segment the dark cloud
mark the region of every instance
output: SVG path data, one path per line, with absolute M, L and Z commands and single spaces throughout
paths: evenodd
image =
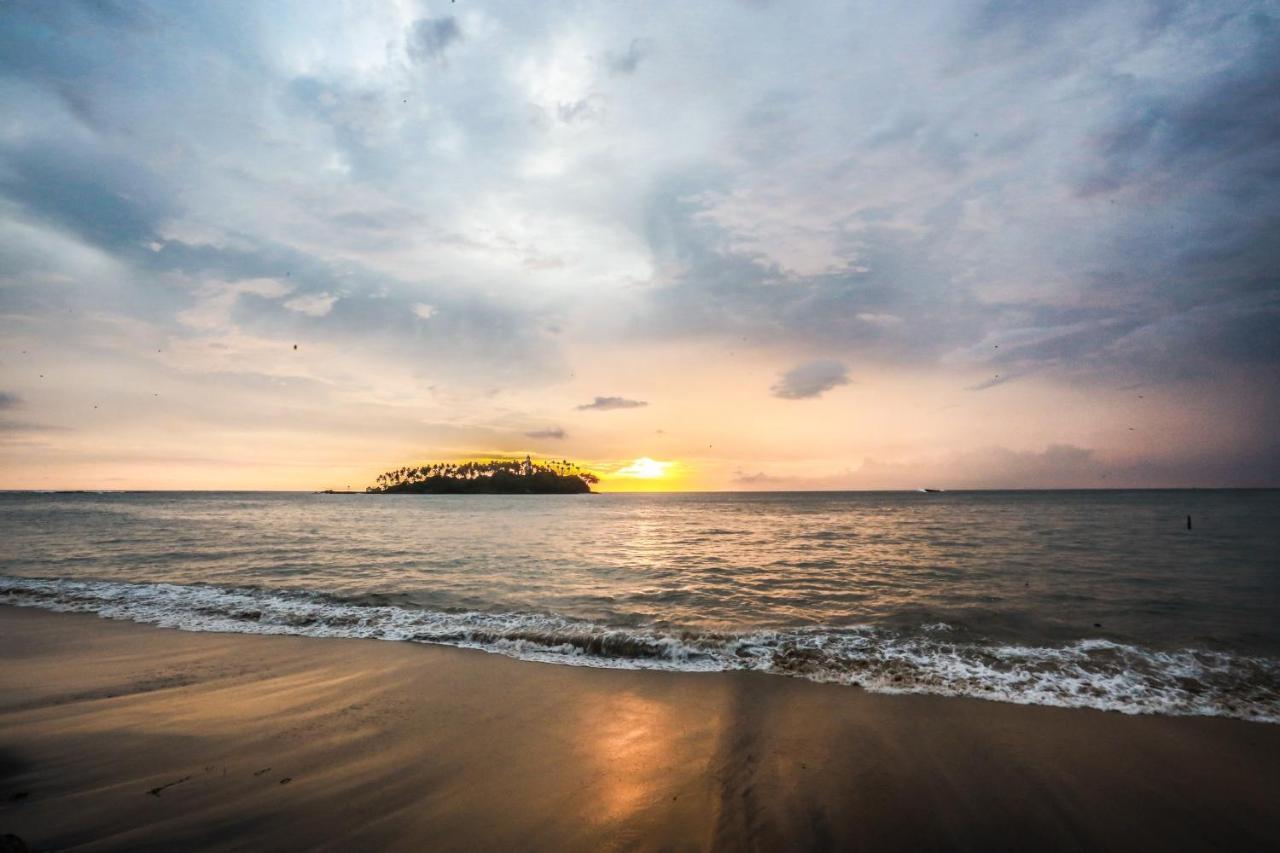
M 525 432 L 524 435 L 530 438 L 539 439 L 564 440 L 567 434 L 563 428 L 557 427 L 552 427 Z
M 648 402 L 628 399 L 616 396 L 604 397 L 597 396 L 593 402 L 577 406 L 577 410 L 593 410 L 604 411 L 637 408 L 647 406 Z
M 69 427 L 44 423 L 25 421 L 4 420 L 0 419 L 0 433 L 19 434 L 60 433 L 72 431 Z
M 116 156 L 94 146 L 80 146 L 53 140 L 43 140 L 21 146 L 0 148 L 0 193 L 42 220 L 69 230 L 87 241 L 108 249 L 135 248 L 154 238 L 158 225 L 176 210 L 170 194 L 148 171 L 128 158 Z
M 991 378 L 975 384 L 967 386 L 966 390 L 973 391 L 982 391 L 1011 381 L 1016 377 L 1007 374 L 1003 375 L 997 374 Z
M 441 58 L 450 46 L 462 39 L 462 33 L 455 19 L 451 16 L 419 19 L 412 24 L 407 38 L 407 49 L 410 57 L 414 60 L 420 62 Z
M 1078 178 L 1077 191 L 1084 195 L 1116 192 L 1134 184 L 1147 187 L 1194 182 L 1202 175 L 1211 174 L 1216 180 L 1201 187 L 1215 196 L 1226 195 L 1243 201 L 1260 193 L 1257 181 L 1274 182 L 1280 175 L 1280 62 L 1276 58 L 1280 45 L 1280 22 L 1261 15 L 1241 27 L 1239 53 L 1225 66 L 1186 85 L 1122 83 L 1128 91 L 1115 113 L 1093 134 L 1091 167 Z
M 931 363 L 952 349 L 981 338 L 992 319 L 991 311 L 962 288 L 954 287 L 943 247 L 950 239 L 872 222 L 839 239 L 840 249 L 858 260 L 841 264 L 844 268 L 815 274 L 792 273 L 757 252 L 735 248 L 733 233 L 708 218 L 708 199 L 681 181 L 671 183 L 653 200 L 646 232 L 655 257 L 679 272 L 655 291 L 649 313 L 641 318 L 645 332 L 657 335 L 721 333 L 792 346 L 821 345 L 856 356 L 912 363 Z
M 1057 27 L 1075 18 L 1094 4 L 1093 0 L 1074 0 L 1068 3 L 1037 3 L 1024 0 L 987 0 L 976 5 L 968 20 L 970 35 L 978 37 L 1013 33 L 1018 39 L 1031 43 L 1038 39 L 1042 42 Z
M 570 102 L 557 104 L 557 117 L 562 123 L 571 124 L 577 122 L 589 122 L 599 118 L 601 110 L 598 98 L 590 97 Z
M 1035 488 L 1073 488 L 1144 487 L 1169 488 L 1267 485 L 1280 476 L 1280 454 L 1272 450 L 1244 450 L 1227 453 L 1190 453 L 1180 458 L 1158 457 L 1140 460 L 1107 458 L 1095 449 L 1069 444 L 1054 444 L 1039 450 L 1015 450 L 997 445 L 953 453 L 925 462 L 886 462 L 870 458 L 840 472 L 822 476 L 782 476 L 760 471 L 752 473 L 737 471 L 733 482 L 746 488 L 785 489 L 813 489 L 942 488 L 950 490 L 1020 488 L 1033 483 Z
M 1243 449 L 1225 452 L 1190 451 L 1178 457 L 1156 456 L 1147 459 L 1111 458 L 1095 449 L 1068 444 L 1053 444 L 1040 451 L 1022 451 L 996 446 L 954 453 L 927 463 L 889 463 L 868 459 L 844 482 L 859 482 L 873 488 L 880 484 L 914 482 L 922 486 L 956 489 L 1003 489 L 1032 483 L 1037 488 L 1176 487 L 1219 487 L 1225 485 L 1264 485 L 1275 482 L 1280 473 L 1280 453 L 1274 449 Z
M 719 213 L 749 195 L 720 188 L 734 179 L 714 172 L 686 176 L 652 201 L 648 235 L 655 254 L 673 271 L 655 292 L 653 327 L 693 334 L 736 334 L 804 349 L 818 341 L 828 350 L 871 361 L 917 364 L 966 363 L 1002 376 L 1050 374 L 1075 382 L 1203 376 L 1234 366 L 1280 361 L 1280 336 L 1274 324 L 1280 255 L 1280 27 L 1270 15 L 1238 7 L 1213 15 L 1205 8 L 1171 16 L 1134 11 L 1132 44 L 1121 37 L 1098 55 L 1123 57 L 1119 44 L 1152 48 L 1156 65 L 1145 75 L 1119 75 L 1095 54 L 1079 53 L 1065 66 L 1041 67 L 1038 52 L 1008 52 L 988 57 L 981 73 L 1011 93 L 1066 88 L 1099 104 L 1094 116 L 1049 135 L 1035 124 L 1054 120 L 1054 110 L 1010 112 L 1010 121 L 982 121 L 917 100 L 911 112 L 892 112 L 869 125 L 849 162 L 892 156 L 907 170 L 937 170 L 939 177 L 928 203 L 908 212 L 901 194 L 817 227 L 833 258 L 828 272 L 789 271 L 755 224 L 771 215 L 768 203 Z M 1075 32 L 1090 32 L 1105 43 L 1117 8 L 1096 3 L 1048 10 L 1021 3 L 985 3 L 966 39 L 1001 38 L 1075 51 Z M 805 138 L 788 115 L 797 101 L 774 98 L 756 104 L 750 160 L 775 167 Z M 1206 73 L 1188 75 L 1166 56 L 1206 40 L 1232 46 Z M 959 98 L 974 79 L 958 74 L 940 86 Z M 990 117 L 1004 95 L 977 90 Z M 976 226 L 965 213 L 976 204 L 992 214 Z M 826 182 L 839 181 L 840 170 L 822 170 Z M 804 190 L 820 198 L 829 191 L 816 185 Z M 999 351 L 981 342 L 1006 341 Z M 1067 193 L 1061 204 L 1040 203 Z M 1029 340 L 1007 341 L 1034 329 Z
M 785 399 L 805 399 L 818 397 L 836 387 L 847 384 L 851 381 L 846 366 L 835 360 L 816 360 L 799 365 L 784 373 L 770 389 L 773 395 Z
M 605 64 L 611 73 L 618 75 L 629 75 L 634 73 L 642 61 L 649 53 L 647 43 L 638 38 L 632 40 L 625 51 L 621 53 L 609 52 L 605 53 Z

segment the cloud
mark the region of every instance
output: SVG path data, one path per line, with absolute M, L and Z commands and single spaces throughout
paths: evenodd
M 79 360 L 80 386 L 123 399 L 178 372 L 191 382 L 166 394 L 194 430 L 213 422 L 249 432 L 276 427 L 275 382 L 298 382 L 292 410 L 345 412 L 351 399 L 377 398 L 386 422 L 413 423 L 443 398 L 464 422 L 490 424 L 499 440 L 527 440 L 507 425 L 542 404 L 583 355 L 617 365 L 620 352 L 697 346 L 742 357 L 742 383 L 766 384 L 747 365 L 800 363 L 815 353 L 877 377 L 915 376 L 951 389 L 1018 377 L 1006 393 L 967 396 L 966 409 L 1007 405 L 1010 423 L 1024 423 L 1056 396 L 1135 384 L 1190 402 L 1164 435 L 1220 449 L 1270 442 L 1263 415 L 1280 411 L 1280 281 L 1280 24 L 1274 7 L 1240 0 L 1177 4 L 1101 0 L 1051 6 L 996 0 L 965 4 L 858 6 L 848 16 L 794 15 L 782 4 L 722 4 L 711 17 L 695 3 L 652 12 L 635 4 L 519 7 L 424 18 L 285 0 L 272 4 L 195 4 L 174 16 L 146 4 L 5 3 L 0 31 L 0 88 L 17 122 L 0 139 L 0 336 L 62 342 Z M 58 395 L 7 379 L 33 420 L 58 420 Z M 714 364 L 654 377 L 684 400 Z M 1082 444 L 1100 441 L 1090 415 L 1061 426 L 1054 439 Z M 1231 429 L 1195 430 L 1203 412 L 1228 413 Z M 957 433 L 901 439 L 944 448 L 962 446 Z M 125 429 L 92 440 L 124 447 Z M 742 468 L 771 470 L 754 449 Z M 272 361 L 297 341 L 305 357 Z M 629 388 L 622 371 L 596 387 Z M 658 20 L 663 49 L 642 37 Z M 669 440 L 693 432 L 683 416 Z M 138 409 L 134 431 L 157 416 Z M 219 399 L 190 390 L 217 384 Z
M 294 311 L 314 317 L 321 317 L 330 313 L 334 304 L 337 300 L 336 296 L 326 293 L 319 293 L 296 297 L 284 302 L 284 307 Z
M 988 379 L 965 387 L 969 391 L 982 391 L 1011 381 L 1017 377 L 1009 374 L 998 374 Z
M 842 363 L 832 360 L 817 360 L 799 365 L 783 374 L 770 390 L 774 396 L 785 399 L 800 399 L 815 398 L 836 387 L 850 383 L 847 368 Z
M 421 62 L 442 58 L 449 47 L 462 39 L 462 34 L 455 19 L 451 16 L 419 19 L 411 26 L 407 40 L 407 48 L 409 55 L 414 61 Z
M 25 421 L 18 421 L 0 420 L 0 443 L 8 445 L 18 445 L 29 444 L 32 438 L 43 435 L 56 435 L 72 432 L 72 428 L 58 425 Z
M 572 124 L 576 122 L 590 122 L 598 119 L 603 111 L 598 96 L 589 96 L 572 102 L 562 102 L 558 104 L 556 112 L 560 122 L 567 124 Z
M 634 73 L 643 59 L 649 54 L 646 44 L 639 39 L 632 39 L 626 50 L 620 54 L 610 51 L 605 54 L 605 63 L 612 74 L 619 75 L 629 75 Z
M 5 443 L 14 443 L 6 437 L 11 434 L 54 433 L 70 431 L 67 427 L 27 421 L 0 419 L 0 434 L 6 435 Z M 0 391 L 0 412 L 5 412 L 23 407 L 23 400 L 18 394 L 6 391 Z
M 647 406 L 647 402 L 613 396 L 605 397 L 596 396 L 593 402 L 577 406 L 577 410 L 595 410 L 604 411 L 635 408 Z
M 67 140 L 42 140 L 38 143 L 7 145 L 0 143 L 0 193 L 22 206 L 38 218 L 67 229 L 94 244 L 111 249 L 137 248 L 154 237 L 161 222 L 177 210 L 166 185 L 130 157 L 112 152 L 109 147 L 81 146 Z
M 1258 485 L 1274 482 L 1280 463 L 1273 452 L 1236 451 L 1219 453 L 1196 451 L 1175 456 L 1163 455 L 1136 459 L 1129 455 L 1115 456 L 1072 444 L 1050 444 L 1042 450 L 1014 450 L 1000 445 L 953 452 L 913 462 L 886 462 L 868 458 L 842 482 L 861 488 L 883 488 L 938 487 L 949 489 L 1158 487 L 1220 486 L 1232 483 Z
M 1046 489 L 1152 487 L 1158 488 L 1213 487 L 1231 484 L 1267 485 L 1280 473 L 1280 461 L 1273 452 L 1191 453 L 1181 457 L 1159 456 L 1135 459 L 1129 456 L 1111 457 L 1094 449 L 1071 444 L 1051 444 L 1039 450 L 1016 450 L 996 445 L 930 455 L 916 460 L 888 461 L 870 458 L 836 473 L 813 475 L 736 471 L 732 483 L 749 489 L 818 490 L 943 488 L 949 490 L 1029 488 Z
M 566 436 L 565 430 L 560 427 L 550 427 L 526 432 L 524 435 L 530 438 L 539 439 L 563 440 Z
M 740 469 L 735 471 L 733 482 L 737 484 L 751 486 L 762 486 L 781 485 L 791 482 L 792 478 L 777 476 L 758 471 L 753 473 L 747 473 Z

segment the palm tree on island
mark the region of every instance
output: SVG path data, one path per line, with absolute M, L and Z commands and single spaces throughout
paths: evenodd
M 367 487 L 365 491 L 372 494 L 566 494 L 591 493 L 591 485 L 598 483 L 598 477 L 567 460 L 535 462 L 529 455 L 522 460 L 504 459 L 458 463 L 435 463 L 400 468 L 378 475 L 374 485 Z

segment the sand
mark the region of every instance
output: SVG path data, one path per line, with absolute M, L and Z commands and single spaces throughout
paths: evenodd
M 466 650 L 386 642 L 189 633 L 73 615 L 0 607 L 0 833 L 16 833 L 34 850 L 298 850 L 460 850 L 1211 849 L 1280 849 L 1280 726 L 1217 719 L 1140 717 L 926 696 L 883 696 L 851 688 L 750 673 L 707 674 L 613 671 L 528 663 Z

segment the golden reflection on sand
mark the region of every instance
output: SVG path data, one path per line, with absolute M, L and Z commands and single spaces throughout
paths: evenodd
M 664 796 L 677 762 L 679 734 L 678 715 L 670 705 L 627 692 L 615 695 L 597 694 L 596 701 L 585 704 L 580 722 L 581 732 L 578 747 L 582 761 L 594 769 L 593 784 L 594 815 L 598 823 L 621 822 L 637 814 Z

